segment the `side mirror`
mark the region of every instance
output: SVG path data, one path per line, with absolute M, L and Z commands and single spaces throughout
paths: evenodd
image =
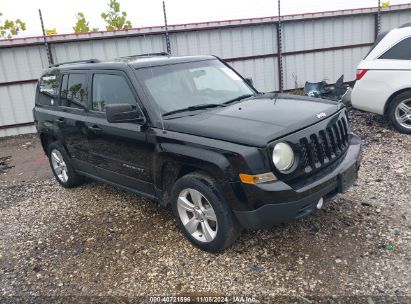
M 251 86 L 253 87 L 253 79 L 251 78 L 245 78 L 245 82 Z
M 134 109 L 133 109 L 132 105 L 128 104 L 110 104 L 105 107 L 107 121 L 111 123 L 132 122 L 144 122 L 144 118 L 140 116 L 138 111 Z

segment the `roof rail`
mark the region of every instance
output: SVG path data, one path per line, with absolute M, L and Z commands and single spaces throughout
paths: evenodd
M 86 59 L 88 60 L 83 60 L 71 61 L 65 62 L 54 64 L 49 66 L 50 68 L 53 67 L 57 67 L 62 65 L 71 64 L 88 63 L 97 63 L 102 62 L 98 59 Z
M 127 59 L 137 57 L 143 57 L 160 56 L 169 56 L 170 54 L 166 52 L 158 52 L 156 53 L 151 53 L 139 54 L 124 56 L 116 58 L 119 59 Z

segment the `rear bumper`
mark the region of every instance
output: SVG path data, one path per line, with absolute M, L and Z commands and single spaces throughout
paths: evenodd
M 261 201 L 262 206 L 254 210 L 248 211 L 234 211 L 237 218 L 240 223 L 244 228 L 254 230 L 259 229 L 268 228 L 276 224 L 289 222 L 302 217 L 311 213 L 317 209 L 317 204 L 322 197 L 326 202 L 338 193 L 343 193 L 356 181 L 361 158 L 361 139 L 355 135 L 351 135 L 350 145 L 342 160 L 332 171 L 328 171 L 321 177 L 295 190 L 290 186 L 280 181 L 257 185 L 251 185 L 253 196 L 258 196 Z

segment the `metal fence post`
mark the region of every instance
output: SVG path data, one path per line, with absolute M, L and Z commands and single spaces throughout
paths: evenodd
M 281 12 L 281 0 L 277 0 L 278 2 L 278 12 L 277 33 L 277 46 L 278 72 L 279 91 L 283 93 L 283 74 L 282 53 L 282 33 Z
M 378 0 L 378 8 L 376 16 L 375 25 L 375 38 L 377 37 L 380 32 L 381 28 L 381 0 Z
M 164 17 L 165 29 L 165 33 L 166 45 L 167 53 L 170 54 L 171 54 L 171 48 L 169 36 L 167 21 L 166 10 L 165 1 L 163 1 L 163 11 Z
M 53 65 L 53 60 L 49 44 L 48 43 L 44 26 L 41 10 L 39 8 L 39 13 L 40 19 L 43 35 L 44 43 L 46 48 L 47 58 L 48 56 L 48 61 L 49 65 Z

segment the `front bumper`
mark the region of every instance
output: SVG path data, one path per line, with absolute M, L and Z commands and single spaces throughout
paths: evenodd
M 248 211 L 234 211 L 239 222 L 244 228 L 254 230 L 268 228 L 276 224 L 289 222 L 309 214 L 317 209 L 317 204 L 322 197 L 326 201 L 339 193 L 343 193 L 356 181 L 361 159 L 361 139 L 356 135 L 352 134 L 350 140 L 350 144 L 344 156 L 339 160 L 338 164 L 329 168 L 325 168 L 323 175 L 312 180 L 308 179 L 305 184 L 291 186 L 281 181 L 256 185 L 247 185 L 245 191 L 248 197 L 253 199 L 261 207 Z

